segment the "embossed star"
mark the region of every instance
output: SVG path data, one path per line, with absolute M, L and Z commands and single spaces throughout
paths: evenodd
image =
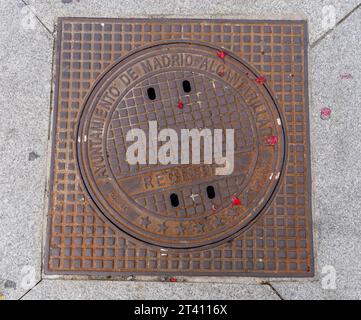
M 151 223 L 151 222 L 149 218 L 150 217 L 145 217 L 147 218 L 141 218 L 142 222 L 141 220 L 141 225 L 143 225 L 146 229 Z
M 236 216 L 237 214 L 237 210 L 233 208 L 230 208 L 228 211 L 228 215 L 232 217 Z
M 197 231 L 199 233 L 204 231 L 204 224 L 199 223 L 195 225 L 195 228 Z
M 180 224 L 176 227 L 176 231 L 179 233 L 177 234 L 184 234 L 185 229 L 183 225 L 181 224 Z
M 163 224 L 158 224 L 158 231 L 164 233 L 168 227 L 164 224 L 166 223 L 161 223 Z
M 217 227 L 221 225 L 222 223 L 223 225 L 223 222 L 221 218 L 220 217 L 216 217 L 214 221 L 214 225 Z

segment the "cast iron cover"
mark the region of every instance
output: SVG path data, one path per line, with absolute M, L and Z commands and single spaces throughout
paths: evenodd
M 46 272 L 58 274 L 170 274 L 290 276 L 309 276 L 313 274 L 307 84 L 307 49 L 306 23 L 297 21 L 170 20 L 99 19 L 65 18 L 59 20 L 56 93 L 55 101 L 52 170 Z M 131 142 L 125 140 L 130 129 L 141 128 L 149 135 L 149 124 L 152 120 L 157 122 L 157 132 L 166 128 L 174 129 L 180 138 L 182 129 L 234 129 L 235 140 L 234 169 L 231 175 L 216 175 L 214 163 L 186 164 L 168 164 L 150 163 L 130 165 L 126 160 L 126 152 Z M 201 155 L 206 150 L 202 144 Z

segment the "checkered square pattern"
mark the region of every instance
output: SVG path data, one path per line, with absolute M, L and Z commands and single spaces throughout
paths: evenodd
M 53 135 L 50 200 L 45 265 L 46 273 L 57 274 L 85 274 L 94 275 L 151 274 L 270 276 L 313 276 L 313 264 L 309 143 L 307 75 L 307 25 L 302 21 L 288 21 L 178 20 L 105 19 L 61 18 L 58 27 L 56 88 Z M 281 185 L 269 208 L 264 212 L 241 234 L 234 239 L 218 246 L 200 250 L 170 250 L 164 251 L 133 239 L 115 227 L 98 214 L 82 187 L 76 160 L 76 140 L 75 131 L 84 98 L 98 76 L 114 61 L 134 49 L 153 42 L 168 39 L 195 40 L 209 42 L 228 49 L 247 62 L 268 78 L 269 85 L 280 106 L 286 122 L 287 136 L 287 163 Z M 139 89 L 125 100 L 126 108 L 116 112 L 111 124 L 111 136 L 124 136 L 124 126 L 144 123 L 157 118 L 157 109 L 149 110 L 143 89 Z M 170 117 L 161 117 L 170 121 L 179 117 L 189 117 L 191 127 L 197 124 L 197 110 L 192 114 L 177 114 L 176 110 L 171 111 Z M 162 198 L 141 197 L 136 200 L 155 209 L 165 204 Z M 123 162 L 120 175 L 140 169 Z M 125 143 L 112 146 L 115 151 L 110 157 L 114 157 L 125 148 Z M 157 89 L 164 91 L 162 79 L 153 79 Z M 232 101 L 224 101 L 218 96 L 218 105 L 232 106 Z M 202 87 L 202 79 L 194 78 L 192 84 Z M 219 189 L 231 189 L 233 185 L 223 186 L 220 180 Z M 188 215 L 194 214 L 191 209 L 179 214 Z M 180 90 L 176 86 L 165 89 L 172 91 Z M 210 97 L 200 100 L 206 104 Z M 148 112 L 144 118 L 145 107 Z

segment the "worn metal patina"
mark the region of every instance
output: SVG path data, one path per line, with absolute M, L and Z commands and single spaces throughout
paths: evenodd
M 97 274 L 101 275 L 140 274 L 308 276 L 313 275 L 312 235 L 310 189 L 307 78 L 307 32 L 305 22 L 295 21 L 178 20 L 104 19 L 64 18 L 59 21 L 52 168 L 46 263 L 46 272 L 56 274 Z M 149 162 L 131 166 L 126 160 L 126 151 L 130 144 L 125 138 L 129 129 L 140 128 L 148 135 L 150 121 L 157 121 L 157 131 L 170 127 L 179 134 L 182 129 L 234 129 L 235 144 L 234 169 L 230 175 L 215 175 L 216 163 L 162 165 Z

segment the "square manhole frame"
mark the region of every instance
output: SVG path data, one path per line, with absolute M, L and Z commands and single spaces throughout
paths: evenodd
M 111 18 L 82 18 L 60 17 L 57 25 L 55 82 L 53 107 L 51 158 L 49 185 L 49 199 L 44 260 L 44 275 L 83 275 L 104 277 L 109 276 L 141 275 L 222 276 L 265 277 L 314 277 L 314 257 L 312 211 L 311 164 L 308 77 L 308 23 L 304 20 L 183 19 Z M 292 143 L 297 136 L 289 138 L 287 160 L 294 159 L 294 166 L 287 161 L 284 176 L 277 194 L 272 203 L 250 226 L 234 239 L 209 249 L 191 250 L 185 253 L 170 249 L 166 254 L 155 246 L 144 244 L 124 234 L 95 212 L 86 194 L 82 189 L 76 163 L 75 150 L 76 137 L 70 136 L 78 117 L 81 106 L 81 94 L 85 95 L 91 85 L 107 66 L 131 50 L 157 40 L 176 39 L 205 41 L 213 36 L 224 41 L 214 41 L 219 46 L 231 51 L 270 79 L 268 84 L 277 100 L 286 121 L 286 126 L 302 133 L 303 143 Z M 296 108 L 294 95 L 286 102 L 279 96 L 287 82 L 285 72 L 277 87 L 273 82 L 275 71 L 262 70 L 269 60 L 272 67 L 272 56 L 266 51 L 253 62 L 252 58 L 261 54 L 253 52 L 255 46 L 267 49 L 268 37 L 274 46 L 285 44 L 293 45 L 295 40 L 301 60 L 301 70 L 295 61 L 289 61 L 291 68 L 289 78 L 293 88 L 299 76 L 302 80 L 297 82 L 302 104 Z M 71 77 L 69 72 L 69 86 L 62 82 L 64 50 L 63 42 L 68 24 L 78 41 L 77 48 L 89 57 L 90 75 L 86 80 L 88 88 L 71 87 Z M 283 205 L 277 206 L 280 193 L 285 196 L 284 189 L 298 187 L 298 183 L 285 183 L 288 178 L 295 180 L 301 176 L 302 196 L 294 196 L 303 199 L 290 214 L 283 214 L 287 197 L 283 197 Z M 115 26 L 120 26 L 118 38 L 109 43 L 102 38 L 100 47 L 94 50 L 94 45 L 84 49 L 81 43 L 82 33 L 104 32 L 110 28 L 116 35 Z M 121 36 L 128 35 L 132 40 L 132 31 L 125 31 L 127 26 L 141 26 L 140 38 L 145 38 L 137 45 Z M 65 107 L 63 95 L 67 90 L 80 101 Z M 112 49 L 106 55 L 107 61 L 96 62 L 96 57 L 102 56 L 101 48 L 110 44 Z M 152 41 L 152 28 L 160 30 L 167 24 L 176 35 L 158 32 Z M 289 172 L 290 166 L 297 170 L 297 162 L 303 162 L 305 170 L 298 176 Z M 79 69 L 79 61 L 70 53 L 68 62 Z M 64 118 L 74 126 L 61 131 Z M 275 43 L 272 30 L 282 30 Z M 259 40 L 262 34 L 261 46 L 251 42 L 251 38 Z M 91 25 L 91 31 L 84 30 L 84 25 Z M 242 44 L 250 48 L 242 52 Z M 239 41 L 228 43 L 231 37 Z M 303 152 L 303 159 L 295 160 Z M 185 25 L 190 32 L 183 32 Z M 196 25 L 200 31 L 193 32 Z M 65 163 L 58 160 L 64 157 Z M 299 68 L 294 73 L 296 64 Z M 290 120 L 295 116 L 298 120 Z

